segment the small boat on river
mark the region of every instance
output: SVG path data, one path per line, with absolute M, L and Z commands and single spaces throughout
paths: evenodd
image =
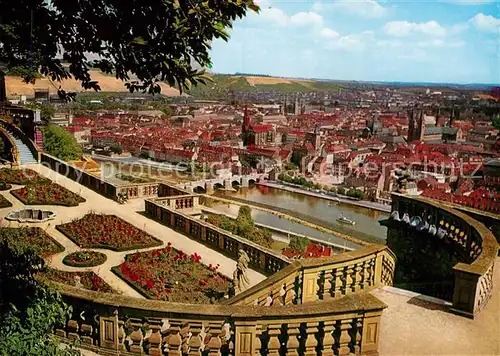
M 337 218 L 337 222 L 338 221 L 342 223 L 351 225 L 355 225 L 355 221 L 352 220 L 346 217 L 342 214 L 341 216 Z

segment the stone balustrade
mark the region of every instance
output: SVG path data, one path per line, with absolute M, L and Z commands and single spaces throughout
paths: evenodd
M 415 238 L 421 238 L 428 236 L 442 241 L 451 247 L 446 254 L 453 254 L 458 261 L 453 267 L 454 280 L 449 292 L 453 303 L 453 312 L 473 318 L 484 306 L 492 294 L 492 279 L 494 263 L 497 256 L 498 246 L 494 235 L 483 224 L 464 213 L 441 202 L 424 198 L 406 196 L 394 193 L 392 211 L 388 225 L 390 229 L 409 229 Z
M 126 194 L 129 199 L 138 198 L 142 198 L 153 197 L 158 195 L 158 191 L 159 183 L 138 183 L 136 184 L 124 185 L 120 185 L 116 187 L 117 191 L 117 195 L 120 194 Z
M 243 355 L 339 355 L 377 353 L 381 314 L 386 305 L 369 293 L 355 293 L 339 299 L 296 305 L 266 307 L 238 305 L 199 305 L 137 299 L 129 297 L 95 292 L 55 283 L 66 302 L 73 307 L 73 316 L 65 325 L 56 329 L 55 334 L 67 342 L 78 341 L 80 347 L 100 354 L 117 355 Z
M 367 291 L 385 285 L 392 285 L 396 260 L 394 255 L 387 246 L 373 245 L 356 251 L 347 252 L 336 256 L 320 258 L 298 260 L 246 291 L 226 301 L 225 304 L 236 305 L 256 305 L 263 306 L 301 304 L 323 300 L 341 298 L 350 294 Z
M 7 158 L 14 164 L 19 164 L 20 160 L 20 152 L 19 152 L 15 143 L 12 139 L 9 133 L 4 128 L 0 126 L 0 134 L 5 138 L 4 142 L 4 146 L 5 146 L 4 150 L 7 154 Z
M 36 143 L 27 136 L 25 134 L 19 127 L 8 121 L 3 119 L 0 119 L 0 124 L 6 129 L 10 130 L 16 134 L 21 140 L 29 149 L 33 156 L 37 161 L 38 162 L 40 162 L 41 158 L 41 151 L 38 147 Z M 30 111 L 32 110 L 27 110 Z

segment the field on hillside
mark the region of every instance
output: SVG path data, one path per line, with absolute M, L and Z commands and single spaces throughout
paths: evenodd
M 48 89 L 51 94 L 56 94 L 60 85 L 65 90 L 69 92 L 80 92 L 84 91 L 79 81 L 71 79 L 60 82 L 53 82 L 47 78 L 38 79 L 35 84 L 30 84 L 24 83 L 20 77 L 6 76 L 6 88 L 8 97 L 17 97 L 21 95 L 25 95 L 33 98 L 35 89 Z M 102 92 L 128 92 L 128 91 L 123 82 L 117 79 L 113 76 L 104 74 L 98 71 L 91 71 L 92 80 L 98 81 Z M 161 84 L 161 93 L 166 96 L 178 96 L 180 92 L 176 89 L 171 87 L 166 84 Z
M 239 76 L 215 74 L 211 76 L 213 82 L 206 85 L 200 85 L 190 90 L 188 94 L 198 97 L 215 98 L 222 98 L 226 96 L 228 91 L 243 92 L 255 92 L 259 91 L 292 93 L 295 92 L 328 92 L 337 91 L 342 88 L 341 84 L 331 82 L 295 79 L 289 78 L 270 77 L 258 76 Z

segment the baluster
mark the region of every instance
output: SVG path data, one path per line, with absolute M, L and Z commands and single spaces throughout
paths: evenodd
M 338 298 L 342 296 L 343 294 L 343 268 L 336 268 L 334 272 L 334 284 L 335 282 L 334 291 L 334 298 Z
M 158 356 L 162 355 L 161 348 L 162 337 L 161 336 L 161 323 L 162 325 L 161 319 L 157 321 L 151 322 L 152 324 L 150 328 L 151 332 L 151 333 L 148 339 L 149 343 L 148 351 L 148 355 L 157 356 Z
M 334 343 L 335 345 L 335 340 L 333 334 L 333 332 L 335 328 L 335 321 L 334 321 L 329 320 L 324 322 L 324 328 L 323 326 L 324 335 L 322 345 L 323 343 L 323 349 L 321 355 L 324 356 L 332 356 L 334 355 L 333 348 Z
M 188 354 L 189 350 L 189 346 L 190 330 L 190 325 L 187 321 L 181 328 L 180 333 L 181 339 L 182 337 L 181 350 L 183 354 Z
M 357 318 L 352 321 L 351 335 L 351 339 L 352 343 L 351 347 L 351 351 L 356 355 L 360 354 L 361 347 L 362 333 L 362 318 Z
M 133 327 L 134 329 L 130 335 L 130 339 L 132 343 L 130 346 L 130 352 L 133 353 L 142 354 L 142 347 L 143 335 L 139 324 L 134 324 Z
M 294 285 L 293 281 L 289 281 L 286 285 L 286 290 L 285 294 L 284 303 L 286 305 L 293 304 L 294 298 L 295 300 L 295 294 Z
M 261 354 L 262 344 L 261 340 L 262 332 L 262 325 L 258 324 L 257 324 L 255 328 L 256 331 L 255 336 L 255 340 L 254 356 L 260 356 Z
M 361 264 L 360 265 L 359 263 L 354 266 L 354 280 L 355 278 L 354 287 L 354 292 L 358 292 L 363 289 L 364 289 L 364 287 L 362 279 L 362 275 L 361 273 L 362 269 Z
M 372 259 L 368 260 L 366 260 L 363 264 L 363 283 L 365 288 L 371 287 L 373 284 L 371 277 L 372 277 L 371 270 L 371 265 Z
M 191 333 L 191 336 L 188 343 L 189 349 L 188 355 L 193 356 L 201 356 L 201 352 L 200 349 L 202 345 L 202 341 L 200 335 L 200 334 L 202 330 L 202 323 L 200 322 L 190 322 L 189 325 L 189 329 Z
M 269 342 L 268 343 L 268 356 L 279 356 L 280 352 L 281 342 L 280 344 L 279 336 L 281 333 L 281 324 L 269 324 L 268 327 Z
M 350 350 L 349 346 L 351 342 L 351 338 L 349 334 L 349 329 L 350 331 L 352 319 L 347 319 L 345 320 L 341 320 L 336 323 L 336 334 L 338 335 L 337 344 L 335 350 L 335 354 L 341 356 L 345 356 L 350 354 Z
M 222 344 L 220 336 L 222 333 L 222 326 L 220 322 L 211 322 L 213 321 L 209 322 L 209 329 L 208 331 L 210 335 L 210 339 L 208 343 L 209 355 L 212 356 L 220 356 L 221 354 L 221 350 Z
M 355 285 L 354 266 L 350 265 L 352 266 L 347 266 L 346 271 L 346 294 L 354 293 L 355 291 Z
M 300 333 L 300 328 L 299 330 L 300 324 L 298 323 L 296 324 L 288 324 L 288 341 L 286 345 L 287 349 L 287 351 L 286 355 L 298 356 L 299 355 L 299 351 L 298 351 L 300 344 L 300 339 L 299 341 Z
M 331 281 L 332 277 L 332 271 L 324 271 L 323 293 L 323 294 L 322 298 L 325 299 L 331 298 L 331 293 L 332 285 Z
M 316 334 L 318 331 L 318 323 L 316 322 L 308 322 L 306 325 L 306 329 L 307 337 L 305 343 L 305 348 L 304 355 L 307 356 L 315 356 L 317 355 L 316 348 L 318 344 L 318 342 L 316 338 Z
M 182 339 L 180 333 L 180 327 L 181 323 L 180 321 L 170 320 L 170 324 L 169 333 L 165 339 L 166 343 L 167 343 L 166 347 L 167 355 L 170 356 L 181 356 L 181 349 Z

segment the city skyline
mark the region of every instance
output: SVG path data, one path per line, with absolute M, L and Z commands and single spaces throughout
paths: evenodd
M 243 72 L 288 77 L 316 78 L 338 80 L 403 82 L 459 83 L 464 84 L 471 83 L 500 84 L 500 4 L 492 0 L 446 0 L 433 2 L 419 1 L 382 1 L 368 0 L 318 1 L 310 0 L 300 1 L 260 0 L 261 14 L 249 12 L 244 19 L 236 22 L 230 32 L 231 37 L 228 42 L 217 40 L 212 44 L 213 72 L 224 73 Z

